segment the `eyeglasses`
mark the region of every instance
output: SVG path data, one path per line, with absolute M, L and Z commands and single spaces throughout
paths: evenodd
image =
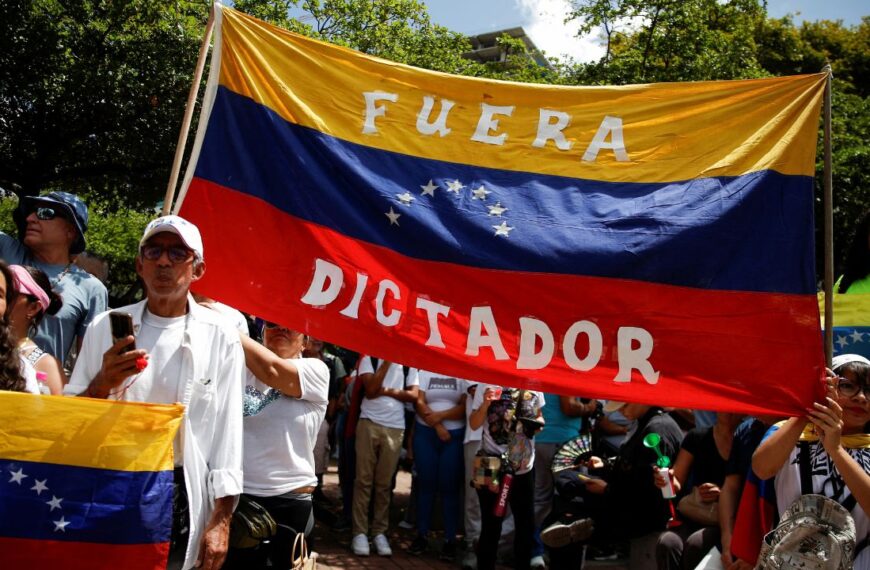
M 34 212 L 36 215 L 37 219 L 44 221 L 49 221 L 54 219 L 58 217 L 65 218 L 64 214 L 51 207 L 39 207 L 34 210 Z
M 152 261 L 156 261 L 160 259 L 165 251 L 170 262 L 175 264 L 179 263 L 183 263 L 191 259 L 194 253 L 192 250 L 181 246 L 172 246 L 146 245 L 141 248 L 141 255 L 147 260 Z
M 838 377 L 837 389 L 841 395 L 850 398 L 856 396 L 862 390 L 864 395 L 870 401 L 870 385 L 861 385 L 844 377 Z

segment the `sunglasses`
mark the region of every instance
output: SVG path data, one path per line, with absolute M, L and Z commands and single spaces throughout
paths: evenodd
M 59 217 L 64 219 L 66 218 L 63 213 L 51 207 L 38 207 L 33 211 L 38 219 L 44 221 L 49 221 Z
M 870 401 L 870 385 L 861 385 L 844 377 L 838 377 L 837 389 L 841 395 L 851 398 L 857 395 L 862 390 L 864 395 Z
M 189 260 L 193 257 L 194 252 L 191 250 L 182 246 L 172 246 L 146 245 L 141 248 L 141 254 L 143 258 L 149 261 L 156 261 L 160 259 L 165 251 L 170 262 L 175 264 L 179 263 L 183 263 Z

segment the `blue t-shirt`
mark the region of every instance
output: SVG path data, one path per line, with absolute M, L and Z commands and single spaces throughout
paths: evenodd
M 52 284 L 52 288 L 63 299 L 63 305 L 56 315 L 45 315 L 32 339 L 43 350 L 55 356 L 63 364 L 76 337 L 83 337 L 87 326 L 95 316 L 108 309 L 108 294 L 104 285 L 95 277 L 73 264 L 48 264 L 35 260 L 23 244 L 11 236 L 0 232 L 0 257 L 8 263 L 35 267 L 45 272 Z
M 536 442 L 541 443 L 554 443 L 561 444 L 578 435 L 582 424 L 582 418 L 566 416 L 561 410 L 560 403 L 560 396 L 552 394 L 544 394 L 545 404 L 542 411 L 545 422 L 545 427 L 535 438 Z
M 749 417 L 735 429 L 731 452 L 726 467 L 726 475 L 738 475 L 745 478 L 751 466 L 752 455 L 761 442 L 768 430 L 769 426 L 754 418 Z

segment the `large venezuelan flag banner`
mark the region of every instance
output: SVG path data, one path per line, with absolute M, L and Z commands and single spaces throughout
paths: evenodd
M 172 520 L 173 478 L 173 437 L 182 419 L 182 405 L 156 405 L 0 392 L 0 565 L 4 569 L 63 569 L 68 570 L 121 569 L 152 570 L 166 567 Z
M 177 210 L 203 230 L 208 269 L 197 290 L 241 309 L 374 356 L 459 377 L 561 393 L 710 409 L 801 414 L 820 387 L 822 356 L 813 262 L 813 177 L 819 110 L 826 77 L 822 74 L 757 80 L 585 88 L 519 84 L 441 74 L 394 63 L 289 33 L 230 9 L 218 9 L 211 71 L 194 151 Z

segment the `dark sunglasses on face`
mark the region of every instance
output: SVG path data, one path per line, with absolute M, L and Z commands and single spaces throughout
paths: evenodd
M 59 217 L 64 218 L 66 217 L 59 211 L 54 208 L 50 207 L 39 207 L 34 210 L 37 219 L 44 221 L 49 221 Z
M 838 377 L 837 389 L 841 395 L 851 398 L 857 395 L 862 390 L 864 395 L 870 401 L 870 385 L 861 385 L 844 377 Z
M 165 251 L 170 262 L 175 263 L 183 263 L 191 259 L 193 255 L 193 251 L 182 246 L 174 246 L 146 245 L 141 248 L 141 254 L 144 259 L 151 261 L 156 261 L 160 259 Z

